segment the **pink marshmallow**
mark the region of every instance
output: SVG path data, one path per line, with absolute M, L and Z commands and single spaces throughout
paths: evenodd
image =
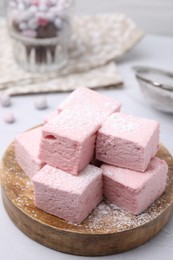
M 53 166 L 75 175 L 78 175 L 79 171 L 83 170 L 88 164 L 92 159 L 94 151 L 95 142 L 96 136 L 96 132 L 101 124 L 92 124 L 93 120 L 90 115 L 82 117 L 81 110 L 77 113 L 73 113 L 67 110 L 65 110 L 58 115 L 57 118 L 44 125 L 42 133 L 43 134 L 41 142 L 40 149 L 39 158 L 46 163 Z
M 156 154 L 158 150 L 159 146 L 159 123 L 155 121 L 147 119 L 132 116 L 121 113 L 114 113 L 104 122 L 98 133 L 96 145 L 96 158 L 99 160 L 109 164 L 138 171 L 144 172 L 147 168 L 150 161 Z
M 51 114 L 47 115 L 45 119 L 44 118 L 44 123 L 47 123 L 53 119 L 55 119 L 59 113 L 56 109 L 55 112 L 54 110 Z
M 74 176 L 67 173 L 56 168 L 46 165 L 35 175 L 32 179 L 34 186 L 35 206 L 51 214 L 66 220 L 70 222 L 80 224 L 92 211 L 102 200 L 102 171 L 101 169 L 91 165 L 89 165 L 81 172 L 79 176 Z
M 81 108 L 87 110 L 92 109 L 98 111 L 102 114 L 103 118 L 103 122 L 107 117 L 107 116 L 113 113 L 113 112 L 117 112 L 120 111 L 121 106 L 120 102 L 112 98 L 101 94 L 88 88 L 81 87 L 72 92 L 58 107 L 57 110 L 60 112 L 66 109 L 73 110 L 80 110 Z
M 139 214 L 149 207 L 165 190 L 168 170 L 168 167 L 165 161 L 158 159 L 160 158 L 154 157 L 151 161 L 147 170 L 145 173 L 135 171 L 104 164 L 100 167 L 103 169 L 103 175 L 104 195 L 106 199 L 115 204 L 119 207 L 123 209 L 127 210 L 135 214 Z
M 31 178 L 45 165 L 38 157 L 41 138 L 41 132 L 42 126 L 38 128 L 34 129 L 21 134 L 16 137 L 15 142 L 15 151 L 16 159 L 19 165 L 28 177 Z
M 108 115 L 120 109 L 120 105 L 118 101 L 105 97 L 97 93 L 95 94 L 92 90 L 86 89 L 82 89 L 78 92 L 74 92 L 69 97 L 66 102 L 61 105 L 61 109 L 58 110 L 59 114 L 57 117 L 49 121 L 43 128 L 43 135 L 40 148 L 40 159 L 46 163 L 50 165 L 75 175 L 78 175 L 79 171 L 83 170 L 89 163 L 92 160 L 95 146 L 96 134 L 101 125 L 104 121 Z M 86 93 L 84 96 L 84 91 Z

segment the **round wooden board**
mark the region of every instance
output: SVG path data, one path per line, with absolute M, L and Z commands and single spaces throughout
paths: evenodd
M 34 240 L 53 249 L 67 253 L 79 255 L 93 256 L 113 254 L 129 250 L 146 242 L 158 233 L 165 225 L 171 216 L 173 206 L 173 158 L 162 145 L 157 156 L 166 160 L 169 166 L 169 175 L 167 187 L 165 192 L 151 207 L 141 214 L 136 216 L 125 211 L 118 209 L 108 202 L 102 202 L 86 220 L 80 225 L 74 225 L 59 218 L 46 213 L 34 207 L 33 185 L 17 164 L 15 157 L 14 144 L 11 144 L 7 150 L 2 161 L 1 179 L 3 203 L 8 214 L 14 223 L 27 235 Z

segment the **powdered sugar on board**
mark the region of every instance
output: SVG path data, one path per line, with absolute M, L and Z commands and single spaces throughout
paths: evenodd
M 166 199 L 162 196 L 147 210 L 141 214 L 136 216 L 126 211 L 119 208 L 107 201 L 103 201 L 102 203 L 98 205 L 91 215 L 88 218 L 84 224 L 87 229 L 92 231 L 99 230 L 103 230 L 103 229 L 108 232 L 112 232 L 114 231 L 119 232 L 135 228 L 145 224 L 151 221 L 159 215 L 163 209 L 162 205 L 166 206 Z
M 173 186 L 172 167 L 173 163 L 172 158 L 169 154 L 164 155 L 164 158 L 160 157 L 167 160 L 168 166 L 170 163 L 170 172 L 169 176 L 166 190 L 164 194 L 158 199 L 144 212 L 140 215 L 136 216 L 124 210 L 119 209 L 114 205 L 106 201 L 104 201 L 95 208 L 95 209 L 82 224 L 78 225 L 74 225 L 38 209 L 34 205 L 34 200 L 33 187 L 30 181 L 23 172 L 16 162 L 14 150 L 14 145 L 10 145 L 3 159 L 1 175 L 2 179 L 2 187 L 11 202 L 19 209 L 27 215 L 33 218 L 37 221 L 50 225 L 57 229 L 87 233 L 96 234 L 103 234 L 116 233 L 133 229 L 139 227 L 156 220 L 173 202 Z

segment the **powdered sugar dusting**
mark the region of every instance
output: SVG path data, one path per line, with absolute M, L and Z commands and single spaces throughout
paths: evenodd
M 123 132 L 134 132 L 140 129 L 140 124 L 135 122 L 130 121 L 129 118 L 123 118 L 119 117 L 116 113 L 110 116 L 113 120 L 114 118 L 114 128 L 115 128 L 120 131 Z
M 46 224 L 50 225 L 55 228 L 59 228 L 64 230 L 68 230 L 74 232 L 80 232 L 94 234 L 104 234 L 115 233 L 125 231 L 139 227 L 144 225 L 153 221 L 157 221 L 159 216 L 165 211 L 167 210 L 169 206 L 173 203 L 173 179 L 171 170 L 168 179 L 166 190 L 162 196 L 158 199 L 145 211 L 141 214 L 136 216 L 132 214 L 127 211 L 121 209 L 112 204 L 107 201 L 101 202 L 89 216 L 86 220 L 79 225 L 75 225 L 67 222 L 61 219 L 42 211 L 38 209 L 34 206 L 34 197 L 33 186 L 30 180 L 26 176 L 20 168 L 17 163 L 15 157 L 14 151 L 14 147 L 12 144 L 7 151 L 2 164 L 2 186 L 3 190 L 13 204 L 25 214 L 33 218 L 37 221 L 41 221 Z M 170 168 L 170 170 L 173 164 L 172 159 L 169 154 L 164 157 L 167 161 Z
M 164 195 L 158 199 L 149 209 L 145 211 L 141 214 L 136 216 L 133 214 L 125 210 L 123 210 L 119 208 L 115 205 L 107 201 L 103 201 L 102 203 L 97 206 L 93 212 L 84 223 L 85 227 L 89 230 L 94 231 L 101 231 L 110 232 L 119 232 L 139 227 L 139 226 L 144 225 L 149 222 L 153 220 L 163 211 L 163 207 L 169 206 L 168 205 L 164 196 Z

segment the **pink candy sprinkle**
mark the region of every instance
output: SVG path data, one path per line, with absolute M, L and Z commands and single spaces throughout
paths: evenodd
M 39 97 L 35 99 L 34 104 L 34 105 L 36 109 L 41 110 L 46 109 L 48 107 L 47 102 L 45 97 Z
M 0 95 L 0 102 L 1 106 L 6 107 L 11 106 L 11 100 L 10 95 L 4 93 Z
M 48 20 L 44 18 L 40 17 L 38 19 L 38 24 L 42 26 L 46 26 L 48 24 Z
M 32 4 L 38 6 L 39 6 L 40 2 L 39 0 L 32 0 Z
M 9 124 L 11 124 L 15 122 L 15 118 L 13 114 L 14 113 L 8 112 L 6 112 L 3 117 L 4 121 Z

